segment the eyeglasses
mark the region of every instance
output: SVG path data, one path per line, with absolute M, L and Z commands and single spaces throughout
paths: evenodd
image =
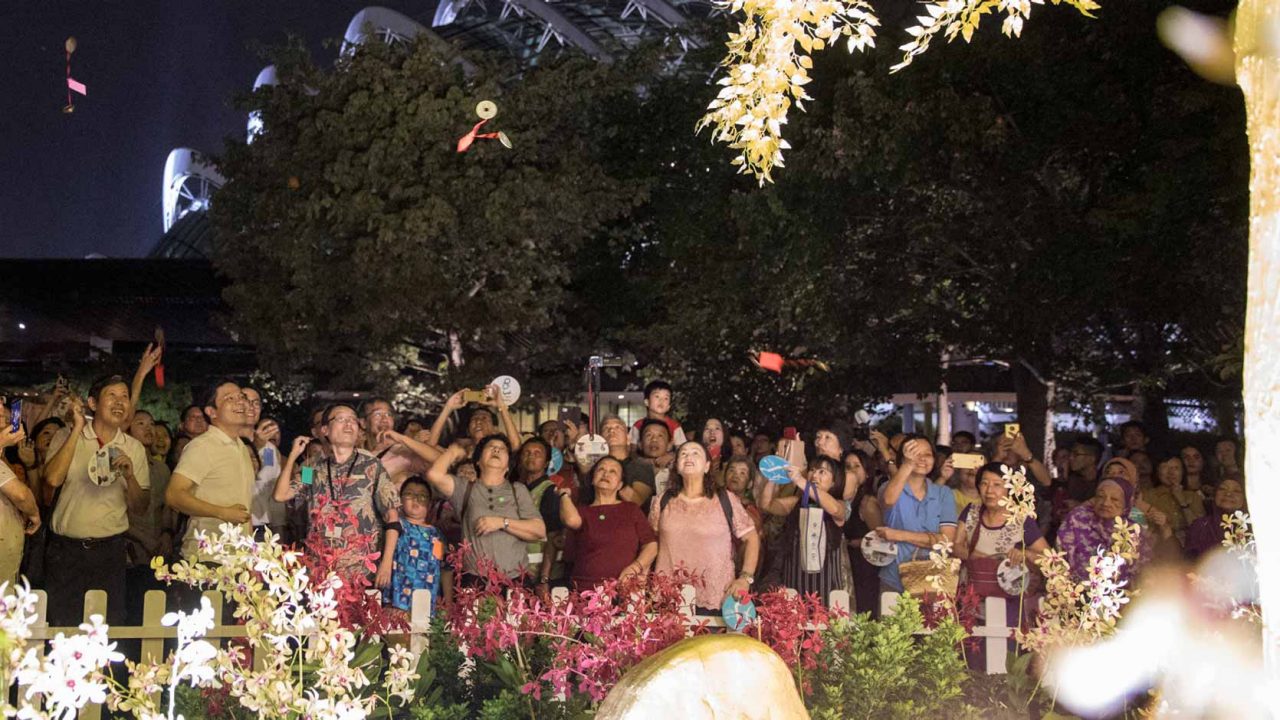
M 392 413 L 388 411 L 382 410 L 377 410 L 372 412 L 367 416 L 370 418 L 390 418 L 394 417 Z
M 429 495 L 425 493 L 415 492 L 411 492 L 407 493 L 402 493 L 401 497 L 403 501 L 409 501 L 411 500 L 420 503 L 426 504 L 429 500 Z
M 344 415 L 342 416 L 337 416 L 330 419 L 330 424 L 345 425 L 354 425 L 358 423 L 357 417 L 350 415 Z

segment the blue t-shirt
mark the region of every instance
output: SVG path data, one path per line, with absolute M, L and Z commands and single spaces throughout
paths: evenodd
M 886 526 L 897 529 L 918 532 L 939 532 L 942 526 L 957 526 L 957 515 L 954 494 L 951 488 L 929 481 L 926 485 L 926 493 L 924 499 L 917 499 L 908 485 L 904 487 L 896 503 L 888 509 L 885 519 Z M 903 589 L 899 575 L 899 563 L 910 561 L 914 552 L 917 559 L 928 559 L 929 550 L 904 542 L 898 542 L 898 561 L 880 569 L 880 578 L 883 583 L 900 593 Z

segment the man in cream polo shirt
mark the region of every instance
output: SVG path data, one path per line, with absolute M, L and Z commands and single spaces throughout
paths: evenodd
M 240 524 L 246 535 L 252 536 L 249 508 L 251 504 L 256 473 L 247 446 L 238 439 L 249 418 L 246 396 L 237 383 L 227 380 L 214 384 L 203 397 L 204 411 L 210 423 L 209 428 L 187 445 L 172 475 L 165 494 L 166 503 L 175 510 L 191 517 L 182 542 L 182 556 L 189 561 L 210 561 L 199 553 L 195 532 L 200 531 L 215 535 L 222 523 Z
M 144 446 L 123 429 L 131 413 L 130 388 L 121 376 L 115 375 L 94 382 L 87 399 L 94 418 L 87 423 L 78 397 L 72 400 L 73 423 L 52 438 L 44 471 L 46 484 L 60 489 L 52 516 L 46 553 L 48 609 L 49 624 L 56 626 L 74 626 L 83 621 L 84 593 L 90 589 L 103 589 L 108 593 L 107 622 L 118 625 L 125 617 L 126 539 L 129 510 L 144 511 L 148 503 L 149 464 Z

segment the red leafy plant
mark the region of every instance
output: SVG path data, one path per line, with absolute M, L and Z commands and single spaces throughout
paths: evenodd
M 816 594 L 800 595 L 786 589 L 779 589 L 748 597 L 754 602 L 757 612 L 757 620 L 744 630 L 772 648 L 793 671 L 799 688 L 806 697 L 812 691 L 810 673 L 818 668 L 818 658 L 824 646 L 823 631 L 831 621 L 848 616 L 846 610 L 826 608 Z
M 688 626 L 682 608 L 681 586 L 691 580 L 686 573 L 610 580 L 593 589 L 572 592 L 560 602 L 545 602 L 521 583 L 498 572 L 489 558 L 477 557 L 481 583 L 471 587 L 458 586 L 447 617 L 449 629 L 466 655 L 490 662 L 509 657 L 521 673 L 521 691 L 539 699 L 546 688 L 560 696 L 582 693 L 599 702 L 627 669 L 651 655 L 688 636 L 705 631 L 706 621 Z M 534 669 L 528 659 L 539 641 L 549 646 L 550 664 L 544 669 Z M 450 559 L 455 568 L 461 568 L 461 556 L 471 550 L 465 543 Z
M 407 618 L 398 609 L 382 607 L 380 591 L 375 590 L 369 576 L 376 571 L 381 554 L 377 549 L 377 539 L 375 534 L 353 532 L 359 525 L 357 514 L 348 501 L 331 498 L 323 494 L 315 494 L 310 514 L 310 530 L 304 544 L 303 561 L 312 577 L 327 577 L 331 572 L 343 581 L 335 594 L 340 625 L 360 634 L 375 636 L 407 630 Z
M 687 571 L 678 568 L 674 573 L 607 581 L 594 588 L 571 592 L 561 601 L 545 602 L 521 582 L 498 573 L 491 562 L 482 557 L 476 559 L 482 578 L 476 586 L 457 588 L 452 606 L 447 610 L 448 627 L 465 655 L 490 663 L 506 660 L 517 669 L 520 692 L 539 700 L 548 689 L 559 698 L 582 693 L 594 703 L 602 700 L 628 669 L 686 637 L 711 632 L 708 619 L 692 618 L 683 611 L 682 587 L 696 581 Z M 801 674 L 815 668 L 822 645 L 821 630 L 835 614 L 822 606 L 815 596 L 801 597 L 779 590 L 756 597 L 758 620 L 744 630 L 776 650 L 787 664 Z M 471 551 L 464 545 L 449 559 L 456 569 L 460 567 L 462 554 Z M 544 663 L 531 662 L 535 653 Z

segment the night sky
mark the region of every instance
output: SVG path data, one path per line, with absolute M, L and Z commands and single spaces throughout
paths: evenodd
M 337 50 L 321 46 L 325 39 L 340 38 L 353 14 L 373 3 L 399 10 L 429 25 L 436 0 L 5 0 L 0 5 L 0 22 L 5 38 L 0 44 L 0 217 L 0 257 L 83 257 L 92 253 L 115 257 L 144 256 L 162 236 L 161 197 L 164 163 L 171 148 L 186 146 L 218 155 L 227 136 L 244 136 L 246 117 L 232 108 L 232 96 L 249 89 L 264 63 L 252 47 L 282 43 L 289 32 L 307 39 L 318 62 L 330 62 Z M 63 41 L 74 34 L 79 46 L 72 59 L 72 76 L 87 85 L 88 97 L 75 96 L 76 112 L 68 116 L 61 111 L 66 99 Z

